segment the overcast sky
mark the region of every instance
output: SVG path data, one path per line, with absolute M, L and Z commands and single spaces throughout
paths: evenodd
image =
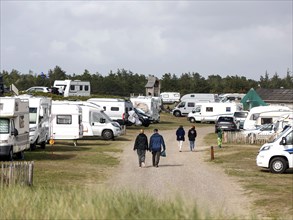
M 119 69 L 125 69 L 139 74 L 161 76 L 166 73 L 179 75 L 189 72 L 197 72 L 204 77 L 217 74 L 223 77 L 236 75 L 257 80 L 268 71 L 270 78 L 277 72 L 281 78 L 285 78 L 288 67 L 292 72 L 292 0 L 260 1 L 122 1 L 7 1 L 1 0 L 1 71 L 15 69 L 23 73 L 28 73 L 30 69 L 35 73 L 46 73 L 57 65 L 61 67 L 68 74 L 82 74 L 86 68 L 92 73 L 97 72 L 106 76 L 112 69 L 113 73 Z

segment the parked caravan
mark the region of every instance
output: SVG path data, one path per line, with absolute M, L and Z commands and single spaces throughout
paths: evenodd
M 213 102 L 215 103 L 197 103 L 195 109 L 191 112 L 188 115 L 188 120 L 193 123 L 196 122 L 215 122 L 219 116 L 233 116 L 234 112 L 239 111 L 241 111 L 243 107 L 242 104 L 233 102 L 229 103 Z M 237 127 L 238 128 L 240 127 L 240 123 Z
M 256 163 L 259 167 L 268 169 L 273 173 L 281 173 L 285 172 L 288 168 L 293 168 L 293 131 L 292 126 L 289 126 L 281 133 L 271 142 L 264 144 L 260 149 L 256 158 Z
M 52 101 L 51 113 L 50 122 L 50 129 L 51 139 L 60 140 L 64 140 L 68 139 L 71 140 L 75 140 L 79 139 L 83 137 L 82 112 L 82 108 L 78 105 L 73 105 L 56 101 Z
M 253 107 L 249 112 L 247 116 L 247 117 L 244 122 L 243 129 L 254 129 L 256 128 L 255 123 L 256 125 L 256 120 L 257 120 L 260 114 L 261 113 L 273 111 L 290 111 L 292 112 L 289 107 L 283 106 L 277 106 L 271 105 L 273 106 L 261 106 Z
M 196 102 L 219 102 L 219 98 L 217 94 L 205 93 L 190 93 L 192 94 L 187 94 L 181 97 L 181 101 L 189 100 L 193 100 L 192 99 Z
M 137 108 L 143 110 L 143 113 L 144 111 L 146 115 L 150 116 L 151 121 L 154 122 L 159 122 L 160 120 L 160 112 L 161 108 L 160 101 L 161 100 L 156 97 L 146 96 L 140 96 L 136 97 L 131 97 L 130 100 L 132 103 L 134 108 Z
M 59 92 L 61 95 L 62 93 L 64 97 L 75 96 L 90 96 L 91 92 L 90 94 L 91 88 L 90 83 L 89 81 L 71 80 L 55 80 L 54 83 L 53 87 L 59 88 Z
M 29 139 L 29 104 L 27 100 L 23 100 L 19 98 L 13 97 L 0 97 L 0 137 L 1 135 L 0 144 L 0 156 L 3 156 L 12 161 L 14 153 L 19 159 L 23 158 L 24 151 L 30 148 Z
M 67 103 L 73 105 L 79 105 L 82 109 L 82 117 L 83 131 L 83 135 L 84 137 L 88 136 L 92 136 L 101 137 L 106 140 L 114 139 L 114 138 L 119 136 L 122 134 L 122 130 L 119 124 L 120 123 L 115 122 L 104 112 L 103 108 L 102 108 L 95 104 L 94 103 L 86 102 L 62 101 L 58 101 L 60 102 Z
M 87 100 L 87 102 L 96 104 L 100 106 L 104 111 L 112 120 L 117 122 L 121 125 L 127 125 L 128 123 L 128 115 L 129 111 L 133 110 L 133 105 L 131 101 L 127 101 L 123 99 L 107 98 L 91 98 Z
M 180 100 L 180 93 L 178 92 L 162 92 L 164 93 L 160 93 L 160 97 L 161 97 L 163 105 L 164 104 L 172 104 L 176 102 L 179 102 Z
M 38 144 L 43 149 L 45 149 L 46 143 L 49 141 L 50 137 L 50 132 L 49 125 L 50 123 L 51 105 L 52 102 L 50 98 L 44 97 L 30 97 L 28 98 L 29 104 L 29 128 L 30 146 L 31 150 L 34 150 Z
M 227 94 L 223 94 L 219 95 L 220 102 L 232 102 L 230 101 L 234 102 L 232 101 L 240 102 L 241 100 L 246 94 L 242 93 L 225 93 Z
M 258 127 L 264 124 L 269 124 L 274 123 L 281 117 L 285 115 L 286 116 L 293 112 L 291 111 L 272 111 L 268 112 L 264 112 L 259 114 L 258 118 L 257 118 L 255 123 L 255 127 Z

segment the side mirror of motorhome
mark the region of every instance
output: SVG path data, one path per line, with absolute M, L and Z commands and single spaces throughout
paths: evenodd
M 287 145 L 286 137 L 282 137 L 281 142 L 282 145 Z
M 12 135 L 17 136 L 18 136 L 18 129 L 17 131 L 16 127 L 12 133 Z
M 107 121 L 103 118 L 100 118 L 100 123 L 105 123 Z

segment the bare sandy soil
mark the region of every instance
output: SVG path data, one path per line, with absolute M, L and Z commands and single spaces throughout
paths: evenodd
M 159 168 L 152 167 L 151 157 L 151 153 L 147 151 L 146 160 L 146 168 L 139 168 L 138 163 L 137 155 L 133 148 L 134 141 L 126 143 L 121 159 L 121 163 L 114 175 L 106 182 L 106 186 L 117 189 L 124 189 L 136 191 L 141 191 L 157 197 L 160 199 L 175 199 L 178 195 L 189 204 L 197 204 L 201 213 L 207 212 L 213 216 L 221 216 L 227 219 L 236 215 L 238 219 L 247 218 L 251 218 L 250 203 L 249 198 L 247 198 L 244 191 L 234 179 L 226 175 L 222 169 L 214 164 L 208 163 L 209 157 L 210 146 L 206 146 L 203 141 L 204 134 L 213 132 L 214 127 L 197 128 L 198 136 L 196 142 L 196 149 L 192 153 L 189 149 L 189 142 L 185 141 L 183 147 L 183 151 L 179 152 L 174 130 L 158 132 L 164 136 L 167 150 L 167 157 L 161 158 Z M 152 133 L 145 133 L 149 138 Z

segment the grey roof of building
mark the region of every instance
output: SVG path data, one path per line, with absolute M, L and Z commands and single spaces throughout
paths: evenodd
M 158 77 L 150 76 L 148 77 L 148 81 L 146 85 L 144 86 L 147 88 L 155 87 L 154 86 L 155 84 L 158 79 L 156 78 Z
M 256 91 L 259 96 L 266 102 L 276 102 L 289 103 L 293 103 L 293 89 L 271 89 L 261 88 L 257 88 Z

